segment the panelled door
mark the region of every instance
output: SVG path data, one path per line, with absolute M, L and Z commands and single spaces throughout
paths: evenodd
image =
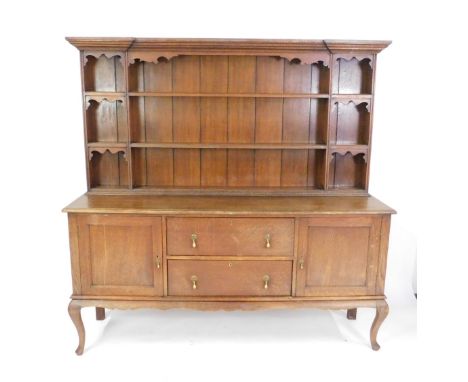
M 381 216 L 358 216 L 356 217 L 319 217 L 300 219 L 299 230 L 298 264 L 297 273 L 296 296 L 346 296 L 375 295 L 375 291 L 379 252 L 381 220 Z
M 106 295 L 159 296 L 163 295 L 162 228 L 161 217 L 118 215 L 102 215 L 92 214 L 78 216 L 79 234 L 80 270 L 83 295 Z

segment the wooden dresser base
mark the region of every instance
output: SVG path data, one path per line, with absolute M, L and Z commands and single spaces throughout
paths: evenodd
M 348 319 L 356 319 L 356 308 L 376 308 L 376 316 L 370 332 L 372 349 L 380 349 L 376 340 L 378 329 L 388 313 L 384 287 L 391 209 L 372 197 L 291 197 L 283 198 L 237 197 L 187 197 L 99 196 L 85 195 L 64 209 L 69 215 L 70 240 L 73 290 L 69 312 L 78 332 L 80 341 L 76 353 L 83 354 L 85 332 L 80 312 L 82 307 L 95 307 L 97 320 L 105 319 L 105 309 L 127 309 L 150 308 L 163 309 L 180 308 L 202 310 L 242 310 L 303 308 L 346 309 Z
M 376 351 L 380 349 L 380 345 L 377 342 L 377 336 L 380 326 L 387 316 L 389 311 L 389 307 L 384 298 L 374 299 L 317 300 L 288 299 L 277 301 L 253 300 L 244 300 L 234 301 L 232 298 L 228 301 L 201 301 L 191 300 L 187 301 L 179 300 L 143 300 L 139 301 L 131 300 L 105 300 L 83 299 L 72 299 L 67 310 L 77 330 L 79 338 L 79 343 L 75 352 L 78 356 L 83 354 L 85 343 L 85 330 L 81 315 L 81 309 L 84 307 L 96 307 L 96 319 L 101 320 L 105 319 L 105 308 L 110 309 L 159 309 L 184 308 L 207 311 L 222 310 L 228 311 L 237 310 L 246 310 L 307 308 L 326 309 L 347 309 L 347 319 L 356 319 L 356 314 L 357 308 L 376 308 L 376 314 L 370 330 L 370 338 L 372 349 Z

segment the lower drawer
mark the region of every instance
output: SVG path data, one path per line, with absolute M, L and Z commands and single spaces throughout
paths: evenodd
M 287 296 L 291 295 L 292 279 L 292 261 L 286 261 L 215 260 L 168 260 L 168 296 Z

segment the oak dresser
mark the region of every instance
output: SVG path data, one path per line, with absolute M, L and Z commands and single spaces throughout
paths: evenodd
M 345 309 L 349 319 L 356 319 L 357 307 L 376 308 L 376 315 L 369 334 L 373 350 L 378 350 L 377 333 L 388 312 L 384 291 L 391 214 L 395 211 L 368 194 L 376 55 L 391 42 L 385 41 L 95 38 L 67 38 L 80 52 L 86 163 L 88 191 L 63 210 L 68 214 L 73 292 L 68 312 L 79 334 L 78 355 L 84 351 L 85 331 L 81 317 L 82 307 L 96 307 L 96 319 L 105 319 L 105 309 L 182 308 L 209 310 L 296 308 Z

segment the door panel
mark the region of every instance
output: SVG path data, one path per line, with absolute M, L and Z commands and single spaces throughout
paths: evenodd
M 379 248 L 381 217 L 341 217 L 339 218 L 316 218 L 300 219 L 299 232 L 298 263 L 304 265 L 297 268 L 296 296 L 346 296 L 369 295 L 375 294 L 375 287 Z
M 84 215 L 79 217 L 79 239 L 81 278 L 83 290 L 83 294 L 98 295 L 163 295 L 162 278 L 162 235 L 160 218 L 113 215 Z

